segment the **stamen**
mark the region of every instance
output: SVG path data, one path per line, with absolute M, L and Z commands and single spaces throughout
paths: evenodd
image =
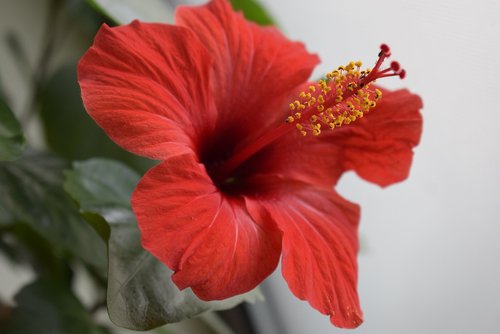
M 382 96 L 382 91 L 370 88 L 370 84 L 378 79 L 393 76 L 398 76 L 402 79 L 406 76 L 406 72 L 397 61 L 392 61 L 388 68 L 381 68 L 384 61 L 390 57 L 391 53 L 388 45 L 382 43 L 374 69 L 367 68 L 361 71 L 362 61 L 352 61 L 328 73 L 314 85 L 309 85 L 306 90 L 299 93 L 299 99 L 290 104 L 290 111 L 301 110 L 286 118 L 286 123 L 296 123 L 296 127 L 303 136 L 309 133 L 316 135 L 321 134 L 321 124 L 325 124 L 332 130 L 351 123 L 362 117 L 377 105 Z
M 237 147 L 233 156 L 222 164 L 212 170 L 212 178 L 225 182 L 240 165 L 269 144 L 296 129 L 303 137 L 310 133 L 317 136 L 321 134 L 323 128 L 332 130 L 353 123 L 375 107 L 382 96 L 382 92 L 377 89 L 370 88 L 370 84 L 380 78 L 392 76 L 399 76 L 402 80 L 407 74 L 397 62 L 392 62 L 388 68 L 381 69 L 382 64 L 390 55 L 390 48 L 385 44 L 381 44 L 379 57 L 373 69 L 368 68 L 361 70 L 362 63 L 358 61 L 349 63 L 326 74 L 324 78 L 309 86 L 299 94 L 297 99 L 289 104 L 290 114 L 281 125 L 266 132 L 262 136 L 242 147 Z

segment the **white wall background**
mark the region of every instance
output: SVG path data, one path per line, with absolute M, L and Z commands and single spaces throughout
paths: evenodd
M 315 74 L 319 75 L 347 61 L 361 59 L 366 65 L 372 62 L 382 41 L 391 45 L 394 57 L 407 69 L 408 77 L 403 81 L 391 79 L 378 83 L 393 88 L 406 86 L 421 95 L 424 101 L 424 130 L 421 144 L 416 151 L 413 168 L 409 180 L 384 190 L 364 182 L 351 174 L 341 180 L 339 190 L 348 198 L 362 205 L 361 239 L 363 249 L 359 257 L 360 271 L 359 291 L 366 322 L 352 334 L 485 334 L 500 333 L 500 109 L 498 89 L 500 66 L 500 2 L 495 0 L 466 1 L 462 0 L 310 0 L 306 1 L 264 0 L 288 37 L 306 42 L 310 50 L 319 54 L 324 62 Z M 286 334 L 315 334 L 348 332 L 331 327 L 327 318 L 292 296 L 278 271 L 266 284 L 267 292 L 272 295 L 271 306 L 279 311 L 279 321 Z

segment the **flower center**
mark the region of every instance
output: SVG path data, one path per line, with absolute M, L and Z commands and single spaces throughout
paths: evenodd
M 284 123 L 266 133 L 255 141 L 240 149 L 216 169 L 212 174 L 217 180 L 233 180 L 231 173 L 242 164 L 265 147 L 295 128 L 303 137 L 310 133 L 316 136 L 321 134 L 324 124 L 327 129 L 332 130 L 352 123 L 363 116 L 376 106 L 382 95 L 380 90 L 371 88 L 370 84 L 381 78 L 393 76 L 399 76 L 402 80 L 407 74 L 396 61 L 391 62 L 389 67 L 382 69 L 382 63 L 391 56 L 390 48 L 385 44 L 381 44 L 377 61 L 373 69 L 361 69 L 361 61 L 351 62 L 328 73 L 314 84 L 308 86 L 306 90 L 299 93 L 298 98 L 289 104 L 291 115 L 286 118 Z

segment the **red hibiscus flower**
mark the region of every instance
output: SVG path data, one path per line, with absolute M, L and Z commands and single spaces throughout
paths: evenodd
M 203 300 L 222 299 L 252 290 L 275 269 L 281 256 L 283 275 L 293 293 L 329 317 L 335 326 L 353 328 L 363 321 L 356 289 L 359 207 L 337 195 L 333 188 L 343 172 L 353 170 L 366 180 L 385 186 L 407 178 L 412 158 L 412 148 L 418 143 L 421 133 L 420 98 L 404 90 L 391 92 L 369 86 L 370 82 L 384 76 L 405 74 L 396 62 L 384 71 L 381 66 L 390 53 L 383 45 L 376 67 L 371 71 L 360 71 L 358 63 L 351 63 L 328 74 L 325 79 L 313 84 L 306 82 L 318 60 L 317 56 L 308 53 L 302 44 L 289 41 L 274 28 L 264 28 L 248 22 L 239 14 L 234 14 L 225 0 L 215 0 L 203 6 L 177 9 L 175 25 L 134 23 L 116 28 L 103 26 L 97 35 L 94 44 L 79 63 L 78 72 L 83 101 L 89 114 L 117 144 L 136 154 L 163 161 L 143 176 L 133 195 L 132 206 L 142 232 L 142 245 L 176 273 L 171 277 L 180 290 L 189 287 Z

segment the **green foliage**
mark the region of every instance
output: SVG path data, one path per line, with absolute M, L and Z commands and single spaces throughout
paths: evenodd
M 15 297 L 17 305 L 7 326 L 6 334 L 28 334 L 39 333 L 62 334 L 110 334 L 108 330 L 95 324 L 86 310 L 79 301 L 72 293 L 69 287 L 63 286 L 51 281 L 43 280 L 39 280 L 23 288 Z
M 24 147 L 25 141 L 20 124 L 1 95 L 0 96 L 0 161 L 7 161 L 14 160 L 20 157 Z
M 66 172 L 65 189 L 80 203 L 82 212 L 93 212 L 101 215 L 110 224 L 111 232 L 108 244 L 109 264 L 107 301 L 110 318 L 116 325 L 138 330 L 152 329 L 166 323 L 177 322 L 195 316 L 209 310 L 216 310 L 230 308 L 245 300 L 254 300 L 260 296 L 259 290 L 223 301 L 205 302 L 200 300 L 188 289 L 180 291 L 171 280 L 172 271 L 156 259 L 141 247 L 139 230 L 129 203 L 131 194 L 140 177 L 124 165 L 114 161 L 102 159 L 93 159 L 88 161 L 75 163 L 73 170 Z
M 230 0 L 232 7 L 236 10 L 241 10 L 243 13 L 246 19 L 257 23 L 261 25 L 274 25 L 274 22 L 272 18 L 262 6 L 255 0 Z
M 75 205 L 62 188 L 64 163 L 59 159 L 49 154 L 38 154 L 34 155 L 28 155 L 14 162 L 0 162 L 0 221 L 0 225 L 10 226 L 21 223 L 28 225 L 31 229 L 44 238 L 57 250 L 63 254 L 68 254 L 82 260 L 96 269 L 103 272 L 106 267 L 105 256 L 106 252 L 105 245 L 94 230 L 81 218 Z

